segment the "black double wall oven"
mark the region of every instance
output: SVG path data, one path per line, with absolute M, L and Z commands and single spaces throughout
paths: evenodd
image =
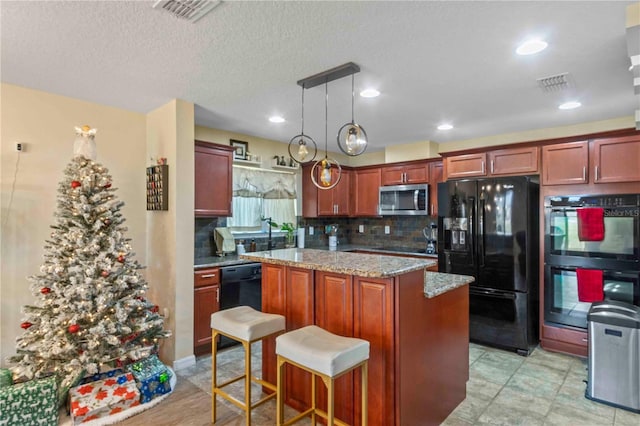
M 598 288 L 601 282 L 601 294 L 604 300 L 617 300 L 640 306 L 640 194 L 620 194 L 611 195 L 547 196 L 544 201 L 545 219 L 545 251 L 544 322 L 553 326 L 587 328 L 587 314 L 591 305 L 590 299 L 585 299 L 580 296 L 579 274 L 585 270 L 597 273 Z M 579 211 L 585 209 L 598 210 L 601 217 L 599 235 L 594 239 L 585 238 L 581 233 L 581 217 Z

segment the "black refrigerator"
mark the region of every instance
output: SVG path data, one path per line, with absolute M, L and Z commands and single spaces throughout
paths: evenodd
M 469 287 L 469 334 L 472 341 L 515 351 L 523 355 L 528 355 L 538 341 L 539 293 L 538 288 L 539 266 L 539 185 L 535 176 L 515 176 L 511 177 L 448 181 L 438 185 L 438 263 L 440 272 L 475 276 L 475 281 Z

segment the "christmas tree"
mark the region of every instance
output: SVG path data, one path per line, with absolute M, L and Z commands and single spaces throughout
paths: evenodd
M 120 210 L 124 203 L 117 200 L 110 175 L 105 167 L 95 161 L 95 129 L 86 126 L 76 129 L 73 158 L 66 168 L 58 189 L 56 218 L 50 240 L 46 240 L 44 260 L 39 274 L 29 277 L 31 291 L 36 299 L 35 304 L 22 307 L 25 317 L 21 325 L 25 331 L 17 340 L 17 354 L 9 359 L 16 377 L 36 378 L 55 373 L 60 380 L 61 402 L 69 388 L 82 374 L 93 374 L 110 366 L 122 365 L 145 357 L 157 351 L 159 339 L 169 336 L 170 332 L 163 329 L 163 319 L 144 295 L 148 285 L 139 272 L 143 268 L 135 259 Z

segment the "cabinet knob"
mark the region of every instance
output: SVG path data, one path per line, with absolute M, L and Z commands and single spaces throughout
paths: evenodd
M 202 275 L 201 278 L 211 278 L 216 276 L 216 274 L 214 273 L 212 274 L 210 274 Z
M 220 286 L 216 287 L 216 302 L 219 303 L 220 299 L 220 287 L 218 287 Z
M 494 171 L 494 160 L 491 160 L 491 172 L 493 175 Z
M 595 169 L 595 181 L 598 181 L 599 179 L 598 167 L 596 164 Z
M 583 173 L 582 177 L 584 182 L 586 182 L 586 166 L 583 166 Z

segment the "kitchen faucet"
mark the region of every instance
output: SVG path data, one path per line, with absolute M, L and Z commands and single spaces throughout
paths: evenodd
M 272 221 L 272 217 L 262 219 L 265 220 L 268 224 L 268 241 L 267 250 L 271 250 L 275 248 L 275 245 L 272 240 L 272 227 L 271 225 Z

